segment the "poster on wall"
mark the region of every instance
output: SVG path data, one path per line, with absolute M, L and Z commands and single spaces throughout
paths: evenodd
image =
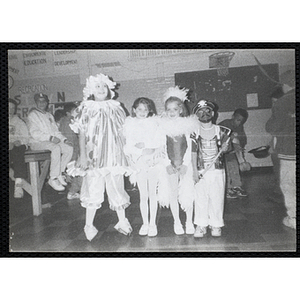
M 21 77 L 30 76 L 34 77 L 43 75 L 47 76 L 55 74 L 70 74 L 78 71 L 78 69 L 80 58 L 78 57 L 79 53 L 75 50 L 59 50 L 55 51 L 51 50 L 28 50 L 22 51 L 15 50 L 9 51 L 8 60 L 8 68 L 9 72 L 20 76 Z
M 52 60 L 51 56 L 51 52 L 47 51 L 39 51 L 31 50 L 29 51 L 24 51 L 22 54 L 24 73 L 29 76 L 36 76 L 37 74 L 41 75 L 42 74 L 46 74 L 51 73 L 51 64 Z
M 77 52 L 76 50 L 56 50 L 58 51 L 53 51 L 53 60 L 54 72 L 56 72 L 77 71 L 78 67 L 78 63 Z
M 28 113 L 31 107 L 35 106 L 34 100 L 34 94 L 39 93 L 47 94 L 51 104 L 56 104 L 58 103 L 62 104 L 66 102 L 78 102 L 82 101 L 82 91 L 83 87 L 80 83 L 80 79 L 78 75 L 72 75 L 68 76 L 61 76 L 40 78 L 14 81 L 13 86 L 9 90 L 9 98 L 16 99 L 21 102 L 18 108 L 18 113 L 22 118 L 26 119 Z

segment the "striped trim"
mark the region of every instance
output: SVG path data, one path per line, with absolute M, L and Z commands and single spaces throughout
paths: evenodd
M 286 160 L 296 160 L 296 155 L 290 155 L 278 154 L 278 158 Z

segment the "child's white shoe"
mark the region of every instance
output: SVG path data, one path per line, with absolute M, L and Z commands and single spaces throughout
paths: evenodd
M 186 223 L 186 234 L 194 234 L 195 232 L 194 224 L 192 222 L 190 223 Z
M 157 226 L 155 225 L 151 225 L 153 226 L 149 226 L 148 235 L 150 237 L 154 237 L 156 236 L 158 232 L 157 231 Z
M 211 236 L 216 237 L 220 237 L 221 235 L 221 228 L 219 227 L 210 227 L 211 231 Z
M 176 235 L 180 235 L 184 234 L 184 230 L 182 224 L 180 223 L 174 223 L 174 231 Z
M 139 235 L 143 236 L 148 235 L 148 233 L 149 225 L 147 224 L 143 224 L 140 229 L 139 231 Z
M 292 218 L 288 216 L 283 219 L 283 223 L 284 225 L 293 229 L 296 229 L 296 218 Z
M 195 231 L 194 236 L 196 238 L 200 238 L 204 237 L 205 234 L 206 236 L 207 232 L 207 227 L 199 226 L 197 226 Z
M 65 189 L 65 188 L 60 182 L 57 178 L 50 178 L 48 182 L 48 183 L 54 190 L 59 191 L 64 191 Z
M 90 242 L 96 235 L 97 235 L 98 231 L 92 224 L 92 226 L 86 225 L 85 224 L 84 230 L 86 237 Z
M 119 221 L 114 227 L 116 230 L 125 235 L 130 235 L 132 231 L 132 228 L 127 218 L 122 221 Z
M 57 178 L 61 185 L 66 186 L 67 186 L 67 182 L 65 181 L 65 177 L 61 175 L 60 174 Z

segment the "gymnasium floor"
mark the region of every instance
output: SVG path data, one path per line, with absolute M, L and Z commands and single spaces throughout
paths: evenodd
M 137 191 L 127 191 L 131 197 L 131 204 L 126 211 L 127 216 L 133 228 L 132 236 L 125 236 L 119 233 L 113 228 L 117 221 L 116 213 L 109 209 L 106 201 L 101 209 L 97 211 L 94 224 L 99 232 L 92 242 L 86 240 L 83 230 L 85 218 L 85 210 L 80 205 L 78 200 L 66 200 L 66 193 L 57 193 L 45 184 L 42 192 L 43 204 L 50 204 L 39 217 L 32 217 L 31 198 L 27 195 L 22 199 L 14 199 L 11 195 L 9 200 L 10 210 L 10 252 L 35 252 L 39 254 L 45 252 L 77 253 L 82 252 L 113 253 L 142 253 L 175 252 L 181 255 L 189 255 L 185 253 L 218 252 L 295 252 L 297 248 L 296 241 L 296 231 L 282 225 L 281 221 L 285 214 L 282 196 L 273 193 L 276 188 L 272 168 L 256 168 L 249 172 L 244 178 L 246 190 L 249 194 L 247 198 L 233 199 L 226 199 L 224 216 L 225 222 L 222 237 L 215 238 L 208 235 L 201 239 L 196 239 L 190 235 L 176 236 L 173 231 L 173 220 L 169 209 L 160 208 L 157 215 L 158 235 L 152 238 L 139 236 L 138 231 L 142 222 L 139 210 L 139 196 Z M 185 215 L 182 211 L 181 216 L 183 224 Z

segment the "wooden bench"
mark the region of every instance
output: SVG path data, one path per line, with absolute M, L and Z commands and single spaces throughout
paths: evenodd
M 32 196 L 33 214 L 34 216 L 38 216 L 42 213 L 41 192 L 43 185 L 49 170 L 51 156 L 51 152 L 48 150 L 32 151 L 34 150 L 27 150 L 25 153 L 25 163 L 29 163 L 30 179 L 30 183 L 23 179 L 22 184 L 23 189 Z

